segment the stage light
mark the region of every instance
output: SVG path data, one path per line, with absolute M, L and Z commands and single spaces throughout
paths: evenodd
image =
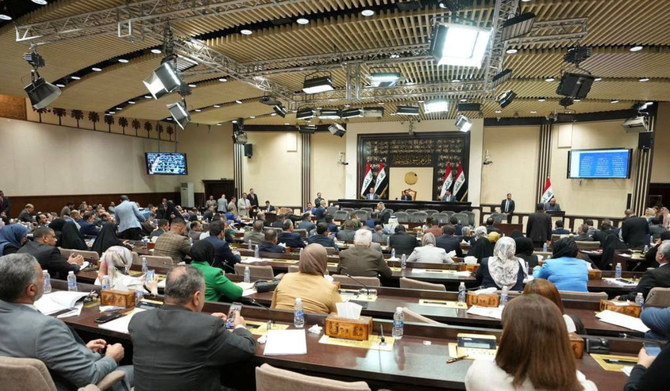
M 190 115 L 187 109 L 186 104 L 184 100 L 180 101 L 182 102 L 177 102 L 172 104 L 166 105 L 170 112 L 174 120 L 181 128 L 181 129 L 185 129 L 186 124 L 190 123 Z
M 317 128 L 317 126 L 315 125 L 301 125 L 299 126 L 298 127 L 298 132 L 302 134 L 312 134 L 316 132 Z
M 564 57 L 564 61 L 577 65 L 589 58 L 591 55 L 591 48 L 582 46 L 574 46 L 576 47 L 569 48 L 567 53 Z
M 472 121 L 465 116 L 461 114 L 462 115 L 459 115 L 455 123 L 456 127 L 462 132 L 467 132 L 471 129 L 472 125 Z
M 41 77 L 38 77 L 24 88 L 31 102 L 32 107 L 35 109 L 41 109 L 46 107 L 58 98 L 61 94 L 61 89 L 52 84 L 47 82 Z
M 397 106 L 395 115 L 399 115 L 416 116 L 420 115 L 419 108 L 418 106 Z
M 163 96 L 176 90 L 182 85 L 182 81 L 175 68 L 172 62 L 174 58 L 172 57 L 166 57 L 160 66 L 156 68 L 148 78 L 143 81 L 145 85 L 154 98 L 158 99 Z
M 441 112 L 448 111 L 449 107 L 449 104 L 447 100 L 442 99 L 438 99 L 436 100 L 426 101 L 424 104 L 424 113 L 428 113 Z
M 401 74 L 397 72 L 374 72 L 369 75 L 368 78 L 370 81 L 370 85 L 374 87 L 391 87 L 395 86 L 401 78 Z
M 481 104 L 479 103 L 459 103 L 456 109 L 460 112 L 480 112 L 481 110 Z
M 234 143 L 239 144 L 246 144 L 248 140 L 248 136 L 244 130 L 244 119 L 240 118 L 232 121 L 233 125 L 233 139 Z
M 502 93 L 497 97 L 497 101 L 501 107 L 502 108 L 504 108 L 510 104 L 514 99 L 517 95 L 516 93 L 511 90 L 507 90 Z
M 595 79 L 594 77 L 586 74 L 564 73 L 555 92 L 560 95 L 576 98 L 586 98 L 587 94 L 588 94 Z
M 336 123 L 329 125 L 328 129 L 330 133 L 334 135 L 339 137 L 343 137 L 346 133 L 346 129 L 341 125 Z
M 312 119 L 315 115 L 315 110 L 311 108 L 307 108 L 305 109 L 301 109 L 296 112 L 296 119 L 301 120 L 307 120 Z
M 341 118 L 345 118 L 344 119 L 348 118 L 363 117 L 363 111 L 360 109 L 355 108 L 357 109 L 353 109 L 343 110 L 341 112 Z
M 504 70 L 495 75 L 492 79 L 492 83 L 493 87 L 495 87 L 510 79 L 510 78 L 512 74 L 512 70 L 510 69 L 504 69 Z
M 431 53 L 435 58 L 438 65 L 470 66 L 480 68 L 487 47 L 491 32 L 490 30 L 482 29 L 477 27 L 447 23 L 437 25 L 434 30 L 431 42 Z
M 339 110 L 334 110 L 331 109 L 327 110 L 320 110 L 318 116 L 321 119 L 339 119 L 341 118 Z
M 305 78 L 302 90 L 308 94 L 314 94 L 334 90 L 330 76 L 323 76 L 309 79 Z
M 283 118 L 285 118 L 287 113 L 286 109 L 280 104 L 278 104 L 273 107 L 274 112 L 279 115 Z
M 503 25 L 502 32 L 502 40 L 505 41 L 528 34 L 531 30 L 535 19 L 536 14 L 528 12 L 513 17 L 505 21 Z

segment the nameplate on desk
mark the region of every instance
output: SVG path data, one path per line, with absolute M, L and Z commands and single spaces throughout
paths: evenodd
M 246 320 L 246 327 L 248 331 L 255 335 L 261 336 L 267 334 L 268 328 L 268 321 L 262 321 Z M 288 329 L 289 325 L 287 324 L 277 324 L 273 323 L 271 327 L 272 330 L 284 330 Z
M 590 356 L 606 371 L 621 372 L 623 368 L 627 366 L 631 367 L 637 364 L 637 357 L 631 356 L 612 355 L 602 354 L 595 354 L 591 353 Z
M 331 345 L 350 347 L 372 350 L 391 351 L 394 344 L 394 337 L 385 337 L 384 343 L 381 342 L 381 336 L 371 335 L 368 339 L 363 341 L 337 338 L 330 337 L 324 334 L 319 340 L 319 343 Z
M 300 261 L 296 260 L 280 259 L 268 259 L 267 261 L 275 263 L 294 264 L 296 264 Z
M 419 305 L 430 306 L 441 307 L 445 308 L 466 309 L 468 308 L 466 303 L 460 303 L 456 301 L 439 300 L 419 299 Z

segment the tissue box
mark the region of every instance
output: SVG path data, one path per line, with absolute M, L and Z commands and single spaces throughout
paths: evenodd
M 499 296 L 496 294 L 475 294 L 472 292 L 467 292 L 467 305 L 470 306 L 474 306 L 474 305 L 486 307 L 499 307 Z
M 332 315 L 328 315 L 325 322 L 325 334 L 331 337 L 365 341 L 367 340 L 372 333 L 373 325 L 373 321 L 372 317 L 362 316 L 358 319 L 345 319 Z
M 476 273 L 479 267 L 479 264 L 466 264 L 462 263 L 464 264 L 458 264 L 458 271 L 467 271 L 472 273 Z
M 592 269 L 588 271 L 588 279 L 591 280 L 602 280 L 602 270 L 594 269 Z
M 641 306 L 635 303 L 631 303 L 624 305 L 619 305 L 615 304 L 615 301 L 611 300 L 600 300 L 600 311 L 608 310 L 639 318 L 641 311 Z
M 135 290 L 124 291 L 116 290 L 101 290 L 100 294 L 101 306 L 107 306 L 105 305 L 127 308 L 135 306 Z
M 573 352 L 576 359 L 581 359 L 583 355 L 584 351 L 584 348 L 585 344 L 584 339 L 575 333 L 569 333 L 570 344 Z

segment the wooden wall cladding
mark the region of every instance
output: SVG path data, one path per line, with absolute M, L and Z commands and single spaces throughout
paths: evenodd
M 5 95 L 0 95 L 0 117 L 22 120 L 27 120 L 26 111 L 26 102 L 25 98 Z

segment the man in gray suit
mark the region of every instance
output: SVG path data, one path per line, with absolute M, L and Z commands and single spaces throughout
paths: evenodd
M 352 242 L 357 228 L 352 220 L 346 220 L 343 224 L 343 228 L 337 232 L 336 236 L 338 240 L 346 242 Z
M 356 231 L 354 238 L 354 246 L 344 251 L 340 252 L 340 261 L 338 265 L 337 274 L 348 274 L 355 276 L 377 277 L 379 275 L 384 278 L 391 278 L 392 272 L 383 257 L 382 253 L 371 248 L 372 238 L 372 233 L 367 229 L 363 228 Z
M 86 344 L 59 319 L 41 314 L 33 304 L 43 295 L 44 285 L 42 270 L 35 258 L 29 254 L 13 254 L 0 257 L 0 341 L 0 355 L 21 358 L 33 358 L 41 360 L 46 365 L 59 391 L 71 390 L 97 383 L 108 374 L 117 368 L 119 362 L 124 356 L 124 347 L 120 344 L 107 344 L 103 339 L 96 339 Z M 128 390 L 132 382 L 132 367 L 118 367 L 126 373 L 126 381 L 116 384 L 111 390 Z M 104 355 L 100 353 L 105 348 Z
M 140 240 L 142 237 L 142 231 L 140 222 L 142 222 L 146 220 L 135 203 L 130 201 L 127 195 L 122 195 L 120 198 L 122 202 L 114 208 L 115 219 L 118 225 L 118 237 L 123 239 L 136 240 Z

